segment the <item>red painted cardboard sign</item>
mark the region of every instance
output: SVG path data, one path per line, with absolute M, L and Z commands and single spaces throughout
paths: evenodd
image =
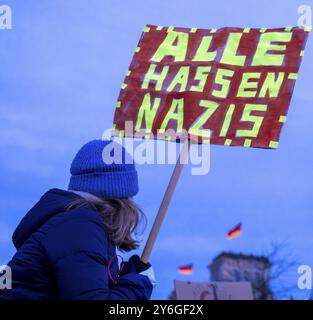
M 144 29 L 123 84 L 119 95 L 113 123 L 114 133 L 123 136 L 142 136 L 173 140 L 186 137 L 202 142 L 223 145 L 269 148 L 277 148 L 281 131 L 286 118 L 289 105 L 309 31 L 309 28 L 289 27 L 271 29 L 237 28 L 207 29 L 163 27 L 148 25 Z

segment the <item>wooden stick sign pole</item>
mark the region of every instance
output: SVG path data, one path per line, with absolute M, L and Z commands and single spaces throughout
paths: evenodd
M 149 259 L 151 253 L 162 223 L 166 214 L 167 209 L 171 200 L 173 194 L 181 173 L 187 156 L 189 152 L 191 142 L 187 138 L 183 144 L 182 149 L 178 158 L 174 169 L 162 201 L 160 206 L 156 217 L 151 230 L 143 252 L 141 258 L 143 262 L 147 263 Z

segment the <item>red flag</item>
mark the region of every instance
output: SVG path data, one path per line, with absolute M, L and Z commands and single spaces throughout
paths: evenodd
M 239 236 L 241 234 L 242 224 L 240 223 L 237 225 L 227 233 L 227 239 L 230 240 L 237 236 Z
M 193 264 L 189 264 L 189 265 L 180 266 L 178 269 L 179 272 L 186 275 L 191 275 L 193 271 Z

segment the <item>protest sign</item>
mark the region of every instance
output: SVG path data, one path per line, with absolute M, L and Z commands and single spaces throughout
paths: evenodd
M 250 282 L 193 282 L 181 281 L 175 280 L 174 282 L 176 297 L 177 300 L 253 300 L 253 296 L 252 289 Z
M 237 146 L 267 148 L 277 148 L 283 123 L 285 122 L 290 101 L 304 51 L 306 41 L 310 30 L 306 27 L 262 28 L 243 28 L 227 27 L 218 29 L 177 28 L 147 25 L 144 29 L 119 94 L 113 124 L 113 135 L 163 139 L 171 141 L 184 140 L 193 140 L 197 143 L 206 143 L 229 146 Z M 184 148 L 177 162 L 154 223 L 141 258 L 146 262 L 149 257 L 182 169 L 181 159 L 185 159 L 189 148 L 189 144 Z
M 142 34 L 120 92 L 115 113 L 113 126 L 115 133 L 121 136 L 133 136 L 144 131 L 147 138 L 151 133 L 154 137 L 170 140 L 183 137 L 196 138 L 197 142 L 208 142 L 219 145 L 270 148 L 277 148 L 282 127 L 286 119 L 288 109 L 308 34 L 309 28 L 289 27 L 271 29 L 263 28 L 235 28 L 207 29 L 163 27 L 147 25 Z M 175 137 L 165 133 L 170 129 L 174 130 Z M 127 121 L 133 124 L 130 129 L 124 128 Z

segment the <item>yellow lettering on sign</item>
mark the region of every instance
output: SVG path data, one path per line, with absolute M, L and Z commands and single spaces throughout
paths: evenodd
M 197 51 L 193 59 L 193 61 L 213 61 L 215 57 L 216 57 L 217 51 L 208 52 L 208 47 L 209 49 L 212 40 L 212 36 L 204 36 L 202 39 Z
M 143 118 L 145 118 L 146 128 L 146 132 L 151 132 L 151 131 L 156 113 L 160 105 L 160 103 L 161 99 L 156 97 L 154 100 L 152 107 L 151 104 L 151 97 L 150 93 L 146 93 L 144 97 L 143 101 L 140 107 L 137 118 L 135 129 L 138 133 L 141 129 Z
M 267 66 L 271 65 L 274 66 L 278 66 L 282 65 L 285 55 L 276 53 L 268 53 L 268 51 L 282 51 L 286 50 L 286 45 L 277 44 L 273 44 L 273 42 L 289 42 L 292 37 L 292 32 L 269 32 L 263 33 L 260 37 L 259 42 L 253 59 L 252 66 L 258 66 L 262 65 Z
M 245 91 L 247 90 L 245 89 L 257 89 L 258 82 L 256 81 L 248 81 L 251 79 L 259 79 L 261 74 L 262 73 L 256 72 L 247 72 L 242 74 L 242 77 L 237 94 L 237 97 L 255 97 L 256 95 L 256 90 Z
M 264 118 L 263 116 L 255 116 L 251 115 L 252 110 L 253 111 L 266 111 L 267 109 L 267 105 L 265 104 L 246 104 L 241 118 L 241 121 L 253 122 L 253 126 L 251 130 L 237 130 L 236 132 L 236 136 L 239 137 L 257 137 L 260 127 Z
M 179 92 L 186 91 L 186 87 L 188 82 L 189 71 L 190 67 L 188 66 L 182 66 L 179 70 L 174 78 L 167 89 L 167 91 L 173 91 L 176 85 L 180 85 L 180 89 Z
M 227 96 L 230 84 L 231 81 L 229 79 L 225 79 L 224 76 L 231 77 L 233 76 L 234 72 L 234 71 L 226 69 L 219 68 L 217 71 L 215 79 L 215 82 L 220 85 L 221 85 L 221 89 L 219 90 L 213 90 L 212 93 L 213 96 L 221 98 L 226 98 L 226 96 Z
M 184 99 L 182 98 L 180 99 L 173 99 L 171 106 L 164 119 L 159 130 L 160 133 L 164 133 L 168 124 L 169 121 L 173 119 L 177 121 L 177 132 L 182 132 L 183 126 L 183 118 L 184 112 L 183 114 Z
M 164 66 L 161 72 L 162 73 L 155 73 L 155 70 L 157 66 L 156 64 L 151 64 L 146 74 L 143 82 L 141 88 L 143 89 L 147 89 L 151 80 L 156 81 L 155 90 L 161 90 L 164 81 L 169 69 L 169 66 Z
M 242 34 L 243 33 L 230 33 L 228 37 L 228 39 L 220 62 L 226 64 L 241 66 L 244 66 L 246 56 L 242 55 L 238 55 L 236 54 L 238 50 L 239 44 Z
M 167 33 L 166 37 L 162 43 L 160 45 L 155 53 L 151 59 L 151 61 L 158 62 L 159 62 L 166 56 L 173 56 L 175 62 L 180 62 L 185 60 L 187 50 L 189 34 L 188 33 L 171 31 Z
M 200 100 L 200 104 L 198 104 L 202 107 L 207 108 L 207 110 L 197 119 L 196 120 L 189 129 L 187 133 L 198 136 L 210 138 L 210 134 L 209 130 L 203 129 L 202 128 L 202 127 L 205 123 L 212 115 L 217 109 L 219 105 L 219 104 L 213 101 L 205 100 Z
M 204 92 L 203 91 L 204 87 L 208 76 L 208 74 L 211 70 L 211 66 L 199 66 L 197 69 L 196 74 L 194 78 L 199 81 L 198 85 L 196 87 L 195 85 L 191 86 L 190 91 Z
M 233 113 L 235 109 L 235 104 L 230 104 L 229 108 L 227 112 L 221 129 L 220 134 L 221 137 L 226 137 L 231 121 Z
M 275 81 L 275 72 L 268 72 L 266 76 L 266 78 L 263 84 L 259 94 L 259 97 L 263 98 L 265 97 L 267 92 L 269 93 L 269 96 L 270 98 L 277 97 L 283 81 L 285 73 L 283 72 L 279 72 L 278 75 L 277 79 Z

